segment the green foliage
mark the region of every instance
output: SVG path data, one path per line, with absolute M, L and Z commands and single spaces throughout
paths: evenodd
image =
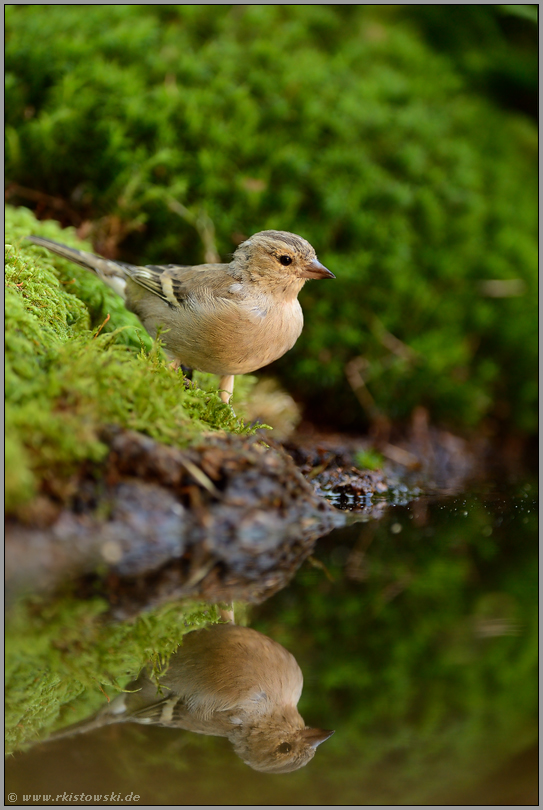
M 178 647 L 185 633 L 198 627 L 218 621 L 218 613 L 214 607 L 186 603 L 182 605 L 173 603 L 150 612 L 132 621 L 121 623 L 107 622 L 104 617 L 107 606 L 102 600 L 80 602 L 66 596 L 51 602 L 35 599 L 19 603 L 8 612 L 6 628 L 6 744 L 8 753 L 45 736 L 55 728 L 65 726 L 89 716 L 101 706 L 108 697 L 106 690 L 113 696 L 151 659 L 160 667 Z
M 386 6 L 385 17 L 403 20 L 416 27 L 432 47 L 447 55 L 473 88 L 486 96 L 494 99 L 501 105 L 529 113 L 536 121 L 538 114 L 538 32 L 537 27 L 538 5 L 511 5 L 487 4 L 448 5 L 445 9 L 438 4 Z
M 354 427 L 366 419 L 347 382 L 346 363 L 363 357 L 365 382 L 378 410 L 396 420 L 407 417 L 417 404 L 429 408 L 432 418 L 459 427 L 477 426 L 490 417 L 529 432 L 536 428 L 537 136 L 532 121 L 499 109 L 468 84 L 466 63 L 484 51 L 475 47 L 481 7 L 439 7 L 441 30 L 449 31 L 450 8 L 461 31 L 462 13 L 473 18 L 464 61 L 437 53 L 415 33 L 414 10 L 408 28 L 396 7 L 309 5 L 196 6 L 192 5 L 10 6 L 6 18 L 7 174 L 14 199 L 28 200 L 26 189 L 42 191 L 41 211 L 74 222 L 94 220 L 97 243 L 114 233 L 124 236 L 123 258 L 137 262 L 202 261 L 200 237 L 211 220 L 221 255 L 226 256 L 242 236 L 266 228 L 288 229 L 309 238 L 337 280 L 308 284 L 301 295 L 307 322 L 296 348 L 275 366 L 292 391 L 323 417 Z M 517 282 L 488 292 L 486 280 Z M 500 62 L 512 55 L 505 39 L 499 45 Z
M 6 398 L 6 504 L 8 511 L 26 502 L 38 490 L 40 481 L 60 477 L 66 480 L 84 460 L 100 462 L 108 451 L 97 435 L 104 424 L 116 424 L 142 432 L 157 440 L 182 447 L 202 435 L 202 431 L 224 429 L 245 435 L 252 431 L 219 398 L 210 381 L 212 375 L 199 375 L 208 391 L 192 386 L 186 390 L 181 375 L 172 371 L 142 327 L 97 278 L 63 260 L 54 258 L 21 239 L 23 235 L 33 232 L 73 244 L 81 244 L 67 231 L 63 231 L 54 223 L 39 224 L 27 209 L 7 209 L 7 222 L 5 326 L 6 332 L 5 394 Z M 91 324 L 103 323 L 111 312 L 110 321 L 93 331 Z

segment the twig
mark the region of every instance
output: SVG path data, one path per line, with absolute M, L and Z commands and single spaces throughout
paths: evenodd
M 110 315 L 109 312 L 107 316 L 99 328 L 97 332 L 93 335 L 93 339 L 97 338 L 100 333 L 104 327 L 110 319 Z
M 206 212 L 201 208 L 196 214 L 174 198 L 169 198 L 168 203 L 168 207 L 175 213 L 191 224 L 196 230 L 202 241 L 204 248 L 204 258 L 206 263 L 220 263 L 220 257 L 216 247 L 214 223 Z

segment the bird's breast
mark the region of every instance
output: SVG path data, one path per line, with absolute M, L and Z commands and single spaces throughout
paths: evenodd
M 238 342 L 237 351 L 239 364 L 248 366 L 246 371 L 253 371 L 274 361 L 291 349 L 301 333 L 303 325 L 303 314 L 298 300 L 279 302 L 263 297 L 244 302 L 238 313 L 239 320 L 234 330 Z
M 222 375 L 252 372 L 278 359 L 294 345 L 302 330 L 303 314 L 298 300 L 281 300 L 261 294 L 240 296 L 232 288 L 230 297 L 220 297 L 204 291 L 189 297 L 180 307 L 172 307 L 156 296 L 132 296 L 126 305 L 136 313 L 153 338 L 160 328 L 160 336 L 168 353 L 184 365 L 199 370 Z

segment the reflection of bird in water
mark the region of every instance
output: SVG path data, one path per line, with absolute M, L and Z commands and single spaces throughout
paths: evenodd
M 185 636 L 182 645 L 171 658 L 166 673 L 161 676 L 159 690 L 146 669 L 119 695 L 92 717 L 55 734 L 53 739 L 91 730 L 111 723 L 128 721 L 183 729 L 204 734 L 227 737 L 242 760 L 256 770 L 271 773 L 283 773 L 295 770 L 305 765 L 313 758 L 317 746 L 330 737 L 333 732 L 306 727 L 296 707 L 302 692 L 303 676 L 295 658 L 278 643 L 252 629 L 231 624 L 223 624 L 192 632 Z

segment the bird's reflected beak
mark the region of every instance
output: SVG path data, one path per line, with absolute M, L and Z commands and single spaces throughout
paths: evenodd
M 315 748 L 323 742 L 330 738 L 335 732 L 334 730 L 325 730 L 313 728 L 306 728 L 301 732 L 305 742 Z
M 305 278 L 316 279 L 335 278 L 334 274 L 330 271 L 315 258 L 301 271 L 301 276 Z

